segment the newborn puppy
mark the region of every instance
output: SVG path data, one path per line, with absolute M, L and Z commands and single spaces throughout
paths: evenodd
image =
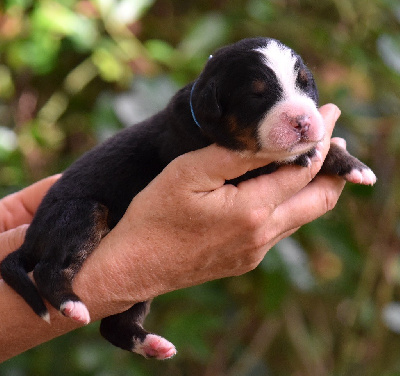
M 215 143 L 232 150 L 254 156 L 273 158 L 276 162 L 227 183 L 236 184 L 241 181 L 258 175 L 272 172 L 282 164 L 292 163 L 307 166 L 318 142 L 322 140 L 325 132 L 323 120 L 317 109 L 318 93 L 313 77 L 298 54 L 278 41 L 266 38 L 247 39 L 221 49 L 211 57 L 197 80 L 178 91 L 166 108 L 149 119 L 122 131 L 84 155 L 66 170 L 44 198 L 28 230 L 23 245 L 4 259 L 0 270 L 3 278 L 31 307 L 44 320 L 49 321 L 49 315 L 42 299 L 46 300 L 65 315 L 81 323 L 88 324 L 91 318 L 85 305 L 71 288 L 72 281 L 84 261 L 122 217 L 133 197 L 144 188 L 168 163 L 181 154 Z M 143 329 L 142 324 L 149 309 L 149 302 L 137 303 L 126 312 L 102 319 L 101 334 L 116 346 L 150 357 L 165 359 L 174 355 L 176 351 L 173 345 L 165 339 Z M 373 184 L 377 178 L 369 168 L 338 146 L 332 145 L 321 172 L 340 176 L 354 183 Z M 27 275 L 32 270 L 36 287 Z

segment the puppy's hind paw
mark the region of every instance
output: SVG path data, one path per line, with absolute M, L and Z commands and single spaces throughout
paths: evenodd
M 368 168 L 355 169 L 357 168 L 353 169 L 348 173 L 344 175 L 344 177 L 347 181 L 357 184 L 368 185 L 373 185 L 375 184 L 377 179 L 373 171 L 367 167 Z
M 51 324 L 50 315 L 48 311 L 46 310 L 47 311 L 40 315 L 40 316 L 43 320 L 49 324 Z
M 134 339 L 134 348 L 131 350 L 134 352 L 144 356 L 146 358 L 154 358 L 159 360 L 163 360 L 168 359 L 172 357 L 176 354 L 176 349 L 174 345 L 163 337 L 153 334 L 147 334 L 144 340 L 142 341 L 138 339 Z
M 86 325 L 90 323 L 90 315 L 87 308 L 84 303 L 83 303 L 79 301 L 72 301 L 70 300 L 65 302 L 60 306 L 60 310 L 63 315 L 72 319 L 82 324 Z

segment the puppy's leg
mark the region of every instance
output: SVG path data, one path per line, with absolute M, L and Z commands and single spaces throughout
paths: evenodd
M 102 336 L 114 345 L 123 349 L 140 354 L 147 358 L 167 359 L 177 354 L 174 345 L 161 336 L 147 332 L 143 327 L 143 322 L 149 311 L 150 301 L 137 303 L 128 310 L 119 314 L 107 317 L 101 321 L 100 330 Z
M 366 185 L 373 185 L 376 181 L 376 176 L 370 168 L 347 152 L 346 150 L 337 145 L 332 143 L 329 151 L 322 167 L 319 173 L 328 174 L 339 175 L 349 182 Z
M 7 257 L 3 259 L 0 266 L 1 278 L 21 296 L 30 306 L 36 314 L 49 323 L 49 314 L 45 305 L 37 289 L 29 277 L 28 272 L 32 271 L 38 260 L 38 255 L 32 249 L 32 243 L 34 248 L 34 242 L 32 238 L 32 233 L 28 232 L 26 238 L 29 241 L 25 241 L 19 249 L 7 255 Z
M 52 305 L 61 311 L 64 315 L 84 324 L 90 323 L 90 316 L 86 307 L 72 289 L 72 280 L 86 259 L 97 246 L 102 238 L 108 233 L 107 219 L 108 211 L 106 207 L 98 203 L 84 200 L 70 200 L 59 206 L 59 214 L 52 225 L 46 240 L 46 253 L 35 267 L 33 272 L 35 281 L 40 294 Z

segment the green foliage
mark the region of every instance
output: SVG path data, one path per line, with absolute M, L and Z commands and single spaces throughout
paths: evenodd
M 0 375 L 64 375 L 291 375 L 400 375 L 399 346 L 400 250 L 400 158 L 400 4 L 398 0 L 324 0 L 317 2 L 306 0 L 238 0 L 234 1 L 148 0 L 7 0 L 0 4 L 0 192 L 2 196 L 47 175 L 61 171 L 86 150 L 127 123 L 156 111 L 175 89 L 194 78 L 215 48 L 245 37 L 262 35 L 278 38 L 299 52 L 315 73 L 321 96 L 321 103 L 334 102 L 342 109 L 342 116 L 335 130 L 336 135 L 346 138 L 349 150 L 368 163 L 379 176 L 375 188 L 347 186 L 335 211 L 301 229 L 293 239 L 281 243 L 269 252 L 260 266 L 253 273 L 167 294 L 155 300 L 147 325 L 151 330 L 165 335 L 178 345 L 178 356 L 167 362 L 148 361 L 114 348 L 100 339 L 96 324 L 56 339 L 0 365 Z

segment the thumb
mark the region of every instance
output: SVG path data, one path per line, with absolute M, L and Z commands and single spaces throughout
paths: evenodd
M 274 161 L 271 159 L 250 157 L 238 152 L 233 151 L 214 144 L 203 148 L 183 155 L 175 159 L 168 167 L 175 170 L 175 175 L 182 183 L 189 182 L 193 184 L 193 190 L 200 192 L 212 191 L 224 185 L 226 180 L 230 180 L 238 177 L 249 171 L 266 165 Z
M 27 229 L 30 225 L 24 224 L 13 229 L 0 233 L 0 260 L 4 259 L 7 255 L 15 250 L 20 247 L 24 240 Z

